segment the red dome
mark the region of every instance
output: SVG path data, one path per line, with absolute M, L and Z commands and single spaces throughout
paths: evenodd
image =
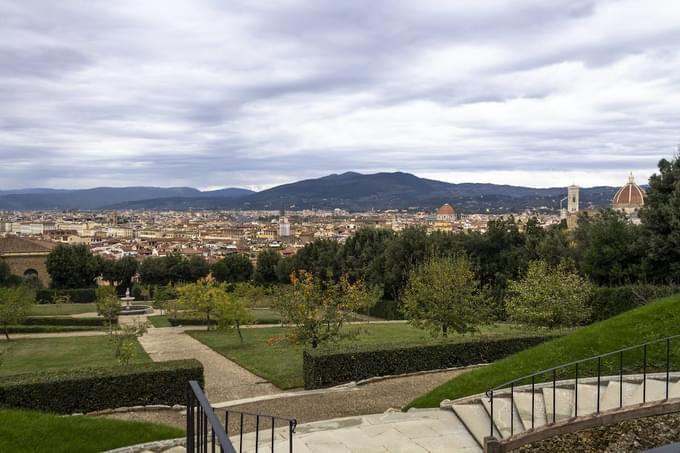
M 644 206 L 644 200 L 647 193 L 635 183 L 634 178 L 631 173 L 628 183 L 619 189 L 615 195 L 612 202 L 614 208 L 635 208 Z
M 437 210 L 437 215 L 454 215 L 455 213 L 454 209 L 450 204 L 446 203 Z

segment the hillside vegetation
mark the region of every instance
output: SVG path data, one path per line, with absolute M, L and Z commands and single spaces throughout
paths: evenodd
M 407 407 L 437 407 L 443 399 L 455 399 L 484 392 L 507 381 L 562 364 L 617 350 L 626 347 L 674 335 L 680 334 L 680 294 L 677 294 L 580 329 L 572 333 L 513 355 L 484 367 L 463 374 L 440 386 L 411 402 Z M 662 342 L 649 348 L 648 355 L 648 371 L 665 368 L 665 359 L 666 343 Z M 624 372 L 631 373 L 641 370 L 641 351 L 632 351 L 625 354 Z M 680 370 L 680 337 L 671 342 L 671 369 Z M 614 357 L 602 362 L 602 373 L 618 373 L 618 360 Z M 559 371 L 558 379 L 574 378 L 573 368 L 569 367 Z M 580 376 L 591 375 L 595 368 L 582 366 Z

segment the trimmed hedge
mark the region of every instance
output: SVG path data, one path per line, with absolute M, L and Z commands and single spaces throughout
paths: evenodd
M 83 288 L 81 289 L 48 289 L 38 290 L 36 293 L 36 299 L 38 304 L 49 304 L 54 303 L 55 296 L 69 296 L 70 300 L 70 303 L 92 303 L 96 301 L 96 288 Z
M 22 325 L 28 325 L 32 326 L 36 325 L 47 326 L 90 326 L 97 327 L 108 326 L 108 322 L 104 318 L 98 317 L 83 317 L 79 318 L 75 317 L 40 316 L 33 316 L 25 319 L 22 323 Z M 114 323 L 117 323 L 117 319 Z
M 505 338 L 472 340 L 467 342 L 445 343 L 416 346 L 391 346 L 378 349 L 374 346 L 343 351 L 335 351 L 327 349 L 307 350 L 303 352 L 303 375 L 305 389 L 316 389 L 379 376 L 394 375 L 487 363 L 500 359 L 556 337 L 553 335 Z
M 11 325 L 6 328 L 9 334 L 19 333 L 50 333 L 73 332 L 100 330 L 105 330 L 105 327 L 83 326 L 76 326 L 44 325 Z M 0 333 L 4 333 L 4 328 L 0 329 Z
M 203 368 L 200 362 L 193 360 L 159 362 L 107 368 L 81 368 L 10 376 L 0 380 L 0 407 L 19 408 L 66 414 L 140 405 L 162 404 L 167 405 L 186 404 L 186 392 L 188 380 L 196 380 L 203 384 Z
M 623 312 L 643 305 L 656 299 L 673 295 L 679 291 L 680 287 L 673 285 L 626 285 L 628 286 L 610 287 L 596 287 L 590 301 L 591 313 L 590 323 L 604 320 L 610 318 Z
M 201 318 L 167 318 L 170 325 L 174 327 L 179 326 L 206 326 L 207 324 L 206 320 Z M 255 319 L 254 324 L 280 324 L 280 319 L 272 318 L 264 318 L 260 319 Z M 211 320 L 209 325 L 213 326 L 217 324 L 217 320 Z

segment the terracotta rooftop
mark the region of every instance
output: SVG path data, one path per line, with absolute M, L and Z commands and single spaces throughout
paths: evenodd
M 0 255 L 15 253 L 49 253 L 57 244 L 41 241 L 30 240 L 17 237 L 6 237 L 4 238 L 0 238 Z
M 631 175 L 627 184 L 620 188 L 615 195 L 612 202 L 615 208 L 618 207 L 640 206 L 644 205 L 645 191 L 636 184 L 632 175 Z

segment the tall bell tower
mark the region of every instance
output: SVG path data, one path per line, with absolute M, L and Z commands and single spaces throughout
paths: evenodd
M 568 186 L 568 205 L 567 210 L 568 214 L 577 214 L 579 211 L 579 194 L 580 190 L 579 186 L 575 185 Z

